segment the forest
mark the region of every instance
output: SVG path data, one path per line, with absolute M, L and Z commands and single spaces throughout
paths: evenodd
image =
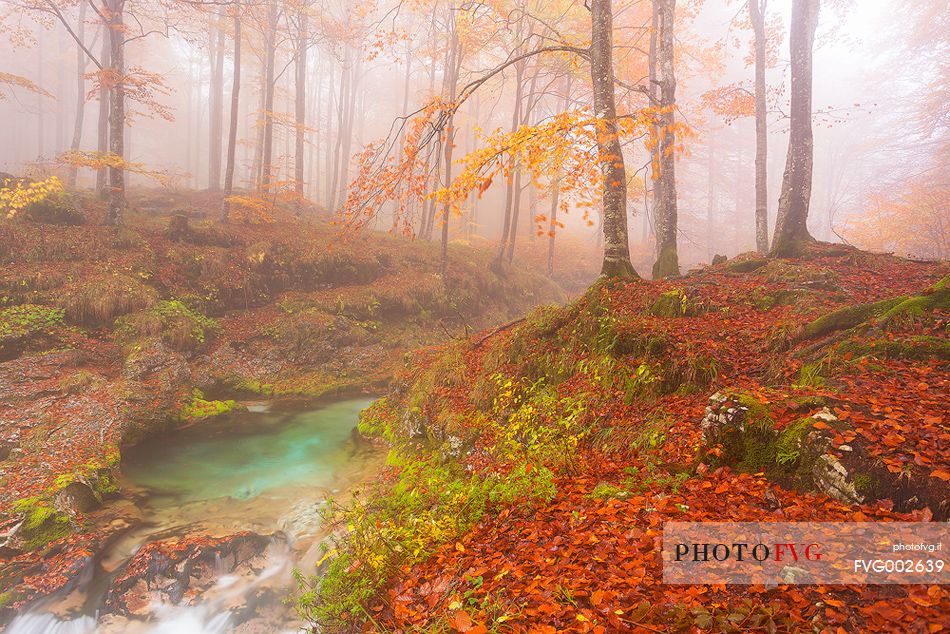
M 362 632 L 413 633 L 698 632 L 942 632 L 950 612 L 950 229 L 950 5 L 935 0 L 0 0 L 0 404 L 0 632 L 23 634 Z

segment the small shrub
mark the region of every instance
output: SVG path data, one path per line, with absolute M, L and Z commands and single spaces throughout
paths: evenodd
M 30 304 L 24 304 L 0 310 L 0 359 L 14 357 L 36 344 L 38 340 L 50 337 L 54 329 L 63 325 L 63 311 L 59 308 Z
M 63 325 L 64 312 L 59 308 L 29 304 L 25 304 L 0 310 L 0 342 L 29 337 L 39 333 L 47 332 L 52 328 Z
M 73 321 L 85 325 L 101 325 L 114 321 L 117 317 L 150 307 L 156 302 L 156 292 L 135 278 L 122 274 L 98 276 L 74 285 L 58 296 L 55 301 L 57 305 L 64 309 L 68 318 Z
M 69 195 L 63 192 L 58 192 L 50 194 L 41 200 L 34 201 L 27 205 L 22 214 L 23 218 L 33 222 L 45 224 L 78 226 L 85 224 L 86 218 L 74 204 Z
M 220 331 L 220 327 L 216 321 L 192 309 L 181 301 L 175 300 L 162 300 L 147 311 L 125 316 L 116 321 L 116 338 L 125 345 L 129 345 L 143 338 L 158 336 L 167 345 L 173 349 L 181 351 L 190 351 L 199 349 L 209 342 L 212 337 Z

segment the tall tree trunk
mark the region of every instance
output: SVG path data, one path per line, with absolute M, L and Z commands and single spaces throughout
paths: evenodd
M 630 260 L 628 240 L 626 204 L 627 191 L 625 165 L 618 134 L 614 88 L 614 76 L 612 60 L 612 11 L 611 0 L 591 0 L 592 39 L 590 48 L 594 111 L 602 125 L 597 137 L 600 166 L 603 178 L 604 252 L 601 275 L 608 277 L 625 277 L 637 275 Z
M 315 129 L 314 140 L 311 151 L 311 191 L 310 198 L 318 203 L 322 201 L 321 183 L 320 178 L 322 164 L 321 159 L 321 145 L 326 135 L 326 131 L 322 124 L 322 109 L 323 101 L 320 97 L 323 93 L 322 86 L 323 66 L 321 58 L 315 55 L 316 66 L 315 71 L 315 81 L 311 83 L 312 92 L 310 96 L 310 107 Z
M 518 165 L 516 169 L 514 199 L 512 211 L 512 226 L 509 232 L 509 238 L 507 258 L 510 265 L 513 261 L 513 257 L 517 235 L 519 220 L 522 189 L 522 170 Z M 521 106 L 521 125 L 529 125 L 533 109 L 537 102 L 535 94 L 539 72 L 537 66 L 534 66 L 531 81 L 528 89 L 526 103 Z M 533 236 L 534 203 L 529 199 L 528 211 L 529 217 L 527 224 L 529 235 Z M 529 177 L 529 185 L 532 196 L 534 190 Z
M 457 94 L 457 80 L 460 67 L 461 53 L 455 13 L 455 0 L 451 0 L 448 4 L 448 15 L 450 35 L 450 43 L 446 61 L 443 91 L 447 98 L 447 103 L 454 104 Z M 443 281 L 446 279 L 448 262 L 448 247 L 449 225 L 452 206 L 447 199 L 442 206 L 442 228 L 440 258 L 440 269 Z M 445 186 L 448 187 L 452 181 L 452 160 L 456 130 L 454 124 L 454 118 L 450 115 L 446 128 L 444 151 Z
M 657 49 L 657 62 L 659 70 L 660 103 L 658 148 L 659 172 L 655 185 L 656 195 L 656 206 L 655 210 L 657 243 L 657 259 L 653 267 L 653 278 L 658 278 L 679 275 L 677 247 L 677 197 L 675 175 L 675 158 L 673 150 L 675 143 L 675 135 L 673 131 L 676 83 L 674 68 L 674 26 L 675 0 L 653 0 L 653 6 L 658 18 Z
M 336 84 L 334 80 L 334 67 L 332 56 L 328 61 L 328 82 L 329 90 L 326 120 L 327 120 L 326 129 L 324 136 L 326 140 L 325 159 L 326 183 L 324 189 L 327 197 L 324 203 L 328 211 L 333 211 L 333 193 L 332 189 L 334 180 L 332 165 L 335 169 L 334 153 L 334 114 L 337 99 L 336 94 Z
M 229 218 L 229 211 L 230 205 L 229 198 L 232 194 L 235 168 L 235 157 L 239 111 L 239 101 L 241 70 L 241 25 L 240 2 L 233 9 L 233 35 L 234 39 L 233 52 L 233 67 L 230 114 L 227 155 L 224 179 L 224 196 L 222 204 L 222 221 L 227 222 Z
M 804 244 L 815 241 L 806 228 L 812 184 L 813 160 L 812 107 L 812 75 L 814 35 L 817 27 L 820 0 L 793 0 L 790 30 L 791 93 L 790 98 L 790 127 L 789 142 L 771 254 L 778 256 L 791 256 L 799 252 Z
M 755 164 L 755 217 L 756 247 L 759 252 L 766 253 L 768 249 L 768 198 L 767 175 L 767 115 L 765 74 L 766 58 L 765 12 L 768 0 L 748 0 L 751 20 L 755 39 L 755 62 L 754 66 L 755 78 L 754 94 L 755 102 L 755 125 L 756 141 Z
M 547 265 L 547 272 L 549 276 L 553 275 L 554 269 L 556 235 L 558 227 L 557 215 L 559 206 L 559 202 L 561 171 L 559 168 L 553 178 L 551 190 L 551 201 L 549 225 L 548 240 Z M 571 77 L 569 71 L 565 76 L 565 83 L 563 97 L 562 111 L 567 111 L 570 105 Z
M 343 142 L 347 124 L 347 107 L 349 103 L 350 83 L 351 74 L 350 69 L 350 51 L 346 46 L 342 62 L 338 104 L 337 133 L 335 147 L 335 152 L 333 158 L 334 164 L 332 182 L 330 193 L 330 212 L 336 211 L 338 203 L 337 199 L 339 191 L 340 174 L 343 160 Z
M 70 149 L 75 152 L 79 150 L 81 144 L 85 110 L 85 73 L 88 63 L 88 59 L 82 47 L 77 44 L 76 107 L 76 112 Z M 83 41 L 85 34 L 85 19 L 87 6 L 87 2 L 80 2 L 77 34 L 78 40 Z M 67 184 L 69 189 L 75 189 L 77 183 L 78 167 L 70 166 L 67 176 Z
M 214 192 L 219 191 L 221 182 L 221 161 L 223 121 L 225 37 L 223 21 L 224 13 L 215 16 L 216 30 L 216 37 L 211 46 L 213 67 L 210 80 L 209 147 L 209 171 L 208 190 Z
M 124 138 L 125 128 L 124 47 L 125 43 L 124 14 L 125 0 L 112 0 L 108 3 L 110 24 L 109 36 L 110 42 L 111 67 L 115 77 L 115 84 L 111 90 L 109 121 L 110 151 L 120 162 L 109 167 L 109 182 L 110 188 L 107 223 L 111 225 L 119 224 L 121 212 L 125 206 L 125 177 L 122 163 L 125 158 L 125 149 Z
M 263 191 L 269 191 L 272 179 L 272 172 L 274 119 L 273 115 L 275 88 L 274 74 L 275 70 L 276 44 L 276 33 L 278 18 L 278 8 L 276 2 L 271 2 L 269 8 L 267 28 L 265 59 L 264 96 L 264 127 L 262 147 L 262 158 L 261 177 L 259 189 Z
M 406 117 L 408 116 L 409 99 L 411 88 L 412 54 L 411 44 L 408 40 L 405 45 L 405 70 L 403 90 L 403 97 L 401 113 Z M 398 223 L 400 214 L 403 209 L 404 205 L 402 197 L 402 182 L 400 181 L 397 185 L 393 209 L 392 227 L 395 228 Z M 402 160 L 405 148 L 405 143 L 408 125 L 403 125 L 399 133 L 398 160 Z
M 109 112 L 111 101 L 111 92 L 103 75 L 111 66 L 111 48 L 110 29 L 108 23 L 104 22 L 101 26 L 102 30 L 102 45 L 100 57 L 101 67 L 100 73 L 99 106 L 97 128 L 97 151 L 101 156 L 109 152 Z M 105 198 L 107 194 L 108 180 L 108 168 L 103 166 L 97 170 L 96 191 L 99 196 Z
M 42 161 L 44 156 L 45 142 L 45 122 L 44 101 L 47 97 L 38 91 L 35 96 L 36 100 L 37 122 L 37 159 Z M 44 58 L 44 49 L 41 45 L 37 51 L 36 62 L 38 85 L 42 87 L 44 83 L 44 69 L 46 65 Z
M 305 152 L 306 98 L 306 78 L 309 30 L 307 7 L 304 3 L 300 8 L 299 15 L 295 85 L 295 169 L 294 174 L 298 216 L 301 202 L 304 196 Z
M 263 117 L 265 108 L 266 92 L 266 75 L 262 63 L 260 67 L 259 83 L 258 106 L 257 113 L 254 119 L 255 139 L 253 160 L 251 166 L 251 171 L 248 180 L 255 189 L 259 189 L 261 181 L 263 148 L 264 138 L 264 122 Z
M 515 198 L 519 195 L 520 179 L 515 176 L 519 174 L 517 165 L 511 165 L 506 180 L 506 191 L 505 206 L 500 246 L 494 268 L 500 270 L 505 256 L 509 248 L 509 243 L 512 239 L 511 232 L 513 220 L 517 213 Z M 523 83 L 525 64 L 519 61 L 515 66 L 515 90 L 511 128 L 511 132 L 515 133 L 521 124 L 522 117 Z
M 349 98 L 346 107 L 345 125 L 342 130 L 342 146 L 340 159 L 340 176 L 337 190 L 339 198 L 338 203 L 341 207 L 346 199 L 349 182 L 349 171 L 354 130 L 354 123 L 356 119 L 357 102 L 359 83 L 361 72 L 361 56 L 358 51 L 354 55 L 355 61 L 351 69 L 351 77 L 349 83 Z
M 707 208 L 706 225 L 706 246 L 707 260 L 711 262 L 714 256 L 717 245 L 715 239 L 714 225 L 716 212 L 716 191 L 715 182 L 716 168 L 715 135 L 710 133 L 708 143 L 707 168 L 707 183 L 706 204 Z

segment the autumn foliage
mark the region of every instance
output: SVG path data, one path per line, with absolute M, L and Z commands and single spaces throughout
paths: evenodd
M 822 247 L 801 261 L 739 259 L 680 280 L 598 284 L 570 306 L 538 310 L 522 322 L 416 355 L 390 394 L 365 414 L 360 430 L 392 443 L 391 469 L 380 490 L 355 507 L 338 509 L 346 537 L 328 552 L 324 581 L 300 598 L 304 614 L 318 622 L 335 619 L 362 623 L 366 631 L 442 630 L 463 632 L 754 631 L 906 631 L 915 627 L 937 631 L 950 599 L 941 586 L 810 586 L 760 587 L 663 585 L 659 555 L 664 521 L 889 521 L 946 517 L 950 467 L 939 447 L 948 434 L 944 395 L 950 378 L 935 359 L 946 359 L 947 267 Z M 699 427 L 709 395 L 725 389 L 754 413 L 758 424 L 779 431 L 795 429 L 824 407 L 844 424 L 831 440 L 834 454 L 856 473 L 865 503 L 844 502 L 810 487 L 795 473 L 800 455 L 767 448 L 730 463 L 730 448 L 703 444 Z

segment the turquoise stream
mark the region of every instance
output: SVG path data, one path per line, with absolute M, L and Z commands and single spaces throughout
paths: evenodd
M 167 436 L 147 440 L 123 457 L 123 492 L 135 498 L 142 520 L 105 553 L 92 580 L 65 596 L 58 597 L 15 619 L 6 630 L 12 634 L 163 634 L 221 634 L 229 632 L 293 632 L 302 627 L 283 600 L 293 591 L 292 567 L 312 570 L 321 553 L 317 546 L 322 534 L 320 509 L 330 495 L 346 493 L 378 472 L 382 460 L 380 452 L 358 447 L 350 438 L 360 411 L 372 401 L 366 398 L 341 401 L 305 411 L 276 411 L 262 405 L 215 420 L 206 420 Z M 255 576 L 239 578 L 225 575 L 203 603 L 191 606 L 154 605 L 148 620 L 98 619 L 97 605 L 110 578 L 139 547 L 148 542 L 197 533 L 223 536 L 245 530 L 266 534 L 282 531 L 288 540 L 275 540 L 273 553 L 269 551 L 267 568 Z M 234 605 L 253 605 L 257 615 L 252 622 L 234 623 Z
M 220 499 L 247 500 L 261 495 L 287 497 L 286 492 L 301 487 L 333 487 L 352 454 L 352 447 L 347 443 L 360 411 L 370 403 L 366 398 L 334 403 L 315 410 L 293 413 L 269 412 L 250 412 L 219 421 L 204 421 L 162 440 L 149 441 L 123 462 L 123 473 L 131 483 L 149 490 L 156 496 L 155 503 L 161 506 L 163 497 L 171 498 L 164 502 L 176 504 Z

